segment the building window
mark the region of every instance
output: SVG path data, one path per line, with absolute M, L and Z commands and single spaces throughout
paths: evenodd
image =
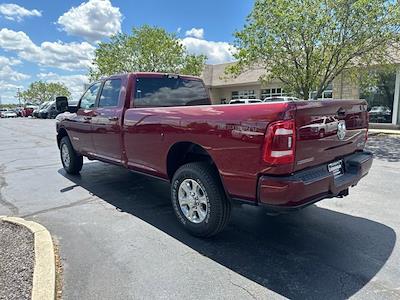
M 333 84 L 331 83 L 329 83 L 325 90 L 322 93 L 322 97 L 320 98 L 325 99 L 332 99 L 333 97 Z
M 322 94 L 322 99 L 331 99 L 333 98 L 333 94 L 332 90 L 325 90 Z
M 284 90 L 281 88 L 269 88 L 267 89 L 262 89 L 261 92 L 261 97 L 260 95 L 261 100 L 262 100 L 268 97 L 281 96 L 285 95 L 284 94 Z
M 332 99 L 333 97 L 333 87 L 332 83 L 329 83 L 326 88 L 321 94 L 316 97 L 316 91 L 310 92 L 309 97 L 311 99 L 320 99 L 318 100 Z
M 232 91 L 232 95 L 231 93 L 232 98 L 231 98 L 232 100 L 237 99 L 256 99 L 256 95 L 254 90 L 241 90 L 239 91 Z
M 377 81 L 375 85 L 367 87 L 362 87 L 360 90 L 360 98 L 365 99 L 368 103 L 369 117 L 371 123 L 392 123 L 392 116 L 394 97 L 396 76 L 395 72 L 388 73 L 380 72 L 382 73 L 377 73 L 376 77 Z

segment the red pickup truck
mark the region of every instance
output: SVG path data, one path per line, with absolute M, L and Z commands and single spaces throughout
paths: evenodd
M 236 105 L 212 105 L 206 88 L 200 78 L 156 73 L 131 73 L 108 77 L 92 84 L 82 96 L 77 107 L 69 107 L 66 97 L 57 98 L 57 110 L 66 112 L 57 117 L 57 140 L 63 166 L 67 173 L 76 174 L 81 170 L 84 156 L 125 167 L 131 170 L 158 177 L 171 183 L 171 195 L 173 207 L 180 223 L 192 234 L 205 237 L 213 235 L 221 231 L 228 222 L 232 203 L 237 202 L 263 206 L 275 212 L 299 209 L 324 198 L 347 196 L 349 187 L 356 185 L 360 179 L 368 173 L 372 163 L 372 154 L 363 150 L 367 139 L 368 123 L 367 103 L 362 100 L 295 101 Z

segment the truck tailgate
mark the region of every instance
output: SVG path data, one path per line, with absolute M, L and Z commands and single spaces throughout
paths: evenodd
M 366 141 L 368 122 L 367 103 L 363 100 L 326 100 L 324 101 L 300 101 L 296 103 L 296 126 L 297 130 L 296 147 L 296 156 L 294 166 L 294 171 L 328 162 L 334 161 L 345 155 L 363 149 Z

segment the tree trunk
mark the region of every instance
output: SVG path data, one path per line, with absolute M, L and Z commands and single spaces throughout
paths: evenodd
M 304 101 L 305 100 L 309 100 L 309 89 L 308 87 L 304 87 L 302 88 L 303 94 Z

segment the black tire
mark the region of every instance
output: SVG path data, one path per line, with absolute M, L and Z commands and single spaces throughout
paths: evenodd
M 215 169 L 207 162 L 194 162 L 192 163 L 188 163 L 180 167 L 173 176 L 171 188 L 171 199 L 175 213 L 179 221 L 188 232 L 195 236 L 202 237 L 210 237 L 222 231 L 229 221 L 231 209 L 231 203 L 227 198 L 220 179 Z M 178 196 L 180 186 L 185 179 L 193 180 L 205 191 L 204 195 L 207 200 L 207 207 L 205 219 L 198 223 L 193 222 L 188 218 L 185 215 L 180 206 Z
M 83 156 L 80 155 L 74 150 L 72 145 L 68 137 L 69 136 L 65 136 L 61 139 L 60 144 L 60 155 L 61 161 L 65 170 L 68 174 L 72 174 L 74 175 L 79 174 L 82 168 L 83 164 Z M 63 146 L 64 148 L 65 146 L 68 151 L 69 157 L 69 163 L 65 162 L 63 158 Z

